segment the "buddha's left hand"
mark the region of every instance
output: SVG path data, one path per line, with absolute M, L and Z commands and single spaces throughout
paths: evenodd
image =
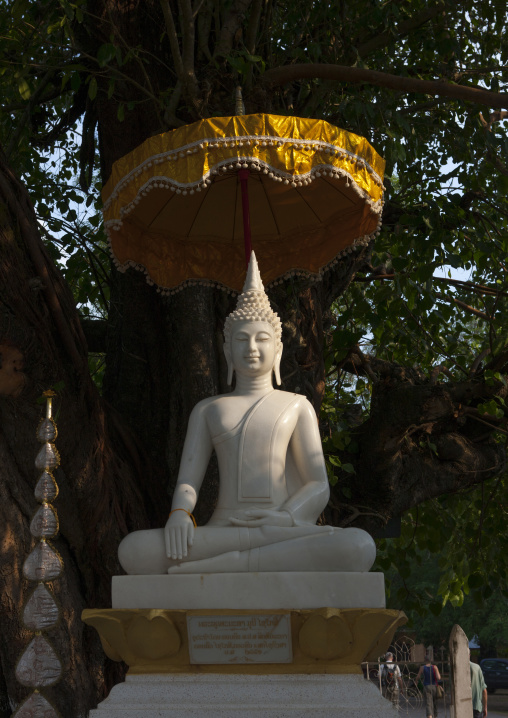
M 274 526 L 289 527 L 293 525 L 293 521 L 291 516 L 287 511 L 281 510 L 253 508 L 245 511 L 246 519 L 240 519 L 233 517 L 229 518 L 230 522 L 236 526 L 252 527 L 269 526 Z

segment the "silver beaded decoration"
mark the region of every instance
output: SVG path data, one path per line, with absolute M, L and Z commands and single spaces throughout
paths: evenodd
M 18 707 L 12 718 L 59 718 L 59 713 L 39 691 L 56 684 L 62 676 L 62 663 L 44 632 L 55 627 L 59 620 L 60 614 L 50 583 L 61 575 L 63 567 L 62 560 L 49 541 L 57 535 L 59 529 L 57 512 L 51 503 L 58 496 L 58 487 L 52 473 L 60 464 L 60 456 L 53 442 L 57 436 L 57 427 L 52 415 L 52 400 L 54 392 L 48 391 L 43 394 L 46 398 L 46 413 L 37 430 L 37 437 L 42 445 L 35 460 L 35 467 L 41 472 L 33 494 L 40 505 L 33 515 L 30 525 L 30 533 L 38 541 L 23 564 L 23 577 L 36 584 L 23 609 L 22 620 L 24 626 L 35 634 L 17 662 L 15 673 L 17 681 L 33 691 Z

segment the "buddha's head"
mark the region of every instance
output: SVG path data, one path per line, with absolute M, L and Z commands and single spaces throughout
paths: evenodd
M 237 307 L 226 319 L 224 330 L 224 350 L 228 367 L 228 384 L 231 384 L 234 370 L 255 376 L 273 370 L 277 384 L 281 385 L 280 372 L 280 363 L 282 354 L 281 325 L 279 317 L 271 308 L 260 275 L 254 252 L 252 252 L 244 288 L 238 299 Z

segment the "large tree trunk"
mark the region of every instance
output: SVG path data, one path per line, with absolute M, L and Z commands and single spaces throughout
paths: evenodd
M 32 493 L 39 474 L 33 464 L 40 445 L 35 436 L 43 407 L 36 402 L 45 389 L 59 387 L 54 409 L 58 427 L 57 447 L 61 455 L 61 465 L 54 475 L 61 491 L 55 503 L 60 522 L 60 534 L 53 543 L 65 562 L 63 575 L 53 583 L 63 620 L 48 634 L 64 664 L 63 680 L 47 692 L 63 716 L 85 716 L 87 710 L 121 677 L 121 667 L 106 660 L 95 632 L 83 625 L 80 619 L 81 609 L 91 605 L 109 606 L 111 575 L 119 572 L 116 551 L 120 539 L 129 531 L 147 525 L 147 511 L 154 515 L 161 496 L 152 494 L 143 479 L 144 461 L 138 449 L 138 443 L 113 410 L 106 410 L 89 376 L 86 347 L 71 294 L 46 254 L 26 192 L 4 164 L 0 164 L 0 395 L 0 523 L 2 527 L 0 613 L 0 663 L 1 717 L 10 715 L 11 707 L 29 694 L 14 678 L 14 667 L 32 634 L 21 627 L 21 610 L 33 585 L 22 578 L 22 564 L 33 546 L 28 524 L 38 505 Z

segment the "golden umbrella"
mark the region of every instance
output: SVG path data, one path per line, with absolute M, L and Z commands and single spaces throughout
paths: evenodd
M 112 174 L 103 191 L 105 225 L 114 262 L 121 271 L 133 266 L 144 271 L 149 282 L 165 293 L 172 293 L 191 283 L 210 283 L 235 291 L 241 291 L 245 273 L 244 255 L 249 254 L 250 233 L 265 284 L 269 286 L 297 273 L 317 279 L 345 253 L 368 243 L 379 230 L 382 207 L 384 161 L 364 138 L 320 120 L 261 114 L 206 119 L 148 139 L 114 164 Z

